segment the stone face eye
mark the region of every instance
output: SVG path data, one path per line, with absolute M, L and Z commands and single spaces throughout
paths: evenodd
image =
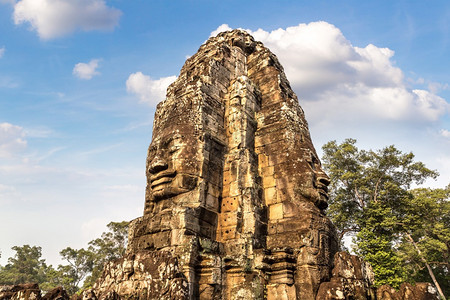
M 317 158 L 316 158 L 314 154 L 311 154 L 311 161 L 309 162 L 311 166 L 311 168 L 315 171 L 317 170 L 319 166 L 319 162 Z

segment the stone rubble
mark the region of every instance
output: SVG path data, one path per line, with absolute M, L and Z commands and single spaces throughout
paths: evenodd
M 27 284 L 7 285 L 0 285 L 0 300 L 69 300 L 69 297 L 66 292 L 62 287 L 57 287 L 49 291 L 43 296 L 39 287 L 38 283 L 25 283 Z

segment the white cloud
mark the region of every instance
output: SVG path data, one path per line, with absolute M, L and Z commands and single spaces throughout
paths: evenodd
M 40 38 L 44 39 L 48 39 L 60 37 L 69 34 L 78 29 L 85 31 L 96 30 L 112 30 L 118 23 L 121 14 L 120 10 L 105 5 L 105 0 L 79 0 L 75 1 L 71 0 L 21 0 L 14 5 L 14 20 L 15 24 L 29 23 L 32 30 L 36 30 Z
M 450 156 L 448 155 L 441 155 L 436 158 L 439 167 L 440 179 L 440 184 L 435 186 L 442 188 L 450 184 Z M 450 134 L 449 136 L 446 137 L 450 137 Z M 450 132 L 446 131 L 449 133 L 450 133 Z
M 223 24 L 221 25 L 217 28 L 217 29 L 212 32 L 211 31 L 210 37 L 215 36 L 221 32 L 233 30 L 232 29 L 228 24 Z
M 429 82 L 428 84 L 428 88 L 430 92 L 434 93 L 434 94 L 439 92 L 443 90 L 447 90 L 449 89 L 449 85 L 447 84 L 443 84 L 436 82 Z
M 19 87 L 19 83 L 15 80 L 14 79 L 7 76 L 4 76 L 0 75 L 0 87 L 5 88 L 15 88 Z
M 0 158 L 5 157 L 11 157 L 16 153 L 26 148 L 27 144 L 26 140 L 24 139 L 25 133 L 23 128 L 19 126 L 13 125 L 9 123 L 0 123 Z
M 445 129 L 441 129 L 440 132 L 441 135 L 446 138 L 450 138 L 450 131 Z
M 3 48 L 0 48 L 0 58 L 2 58 L 5 52 L 5 47 L 1 47 Z
M 412 102 L 414 107 L 416 111 L 411 117 L 422 117 L 427 120 L 435 121 L 439 119 L 443 114 L 450 112 L 450 104 L 446 102 L 446 100 L 435 94 L 430 91 L 416 89 L 411 91 L 415 97 Z
M 107 192 L 118 193 L 122 193 L 127 194 L 141 192 L 142 188 L 143 187 L 135 185 L 129 184 L 125 184 L 127 185 L 113 185 L 105 186 L 104 189 Z
M 104 146 L 99 147 L 91 149 L 86 151 L 80 152 L 76 155 L 79 157 L 88 157 L 94 155 L 100 154 L 111 151 L 112 150 L 122 145 L 121 143 L 116 143 L 118 144 L 115 144 Z
M 0 185 L 0 204 L 3 205 L 11 203 L 15 200 L 17 200 L 20 196 L 19 192 L 17 191 L 15 187 L 7 185 L 1 184 Z
M 54 137 L 57 135 L 56 134 L 52 129 L 45 127 L 38 127 L 34 128 L 28 128 L 24 130 L 24 132 L 27 137 L 38 138 L 45 138 Z
M 116 184 L 114 185 L 110 185 L 104 186 L 101 192 L 99 192 L 99 196 L 103 199 L 118 199 L 119 202 L 121 198 L 122 199 L 126 199 L 129 197 L 138 198 L 145 193 L 145 189 L 143 185 L 129 184 Z
M 73 70 L 73 74 L 79 78 L 82 79 L 88 80 L 92 78 L 93 76 L 101 74 L 97 71 L 100 59 L 93 59 L 88 63 L 77 63 L 74 68 Z
M 450 111 L 450 104 L 436 94 L 437 89 L 446 87 L 436 85 L 430 86 L 429 91 L 418 89 L 409 89 L 401 69 L 396 66 L 392 59 L 395 53 L 392 49 L 378 47 L 370 44 L 363 48 L 353 46 L 336 26 L 325 22 L 321 21 L 275 30 L 270 32 L 260 29 L 254 31 L 248 30 L 257 40 L 261 41 L 272 51 L 277 55 L 293 88 L 299 97 L 302 105 L 308 113 L 308 120 L 319 121 L 325 117 L 327 121 L 353 119 L 378 119 L 424 121 L 435 121 L 445 114 Z M 228 25 L 224 24 L 212 33 L 230 29 Z
M 167 88 L 171 83 L 175 81 L 176 76 L 165 77 L 155 80 L 151 79 L 149 76 L 145 75 L 141 72 L 137 72 L 130 75 L 126 82 L 127 91 L 131 93 L 136 94 L 139 98 L 141 102 L 147 103 L 151 105 L 155 105 L 161 101 L 164 100 Z

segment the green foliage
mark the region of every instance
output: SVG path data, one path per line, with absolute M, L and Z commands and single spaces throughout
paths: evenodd
M 78 291 L 80 283 L 91 273 L 93 269 L 94 261 L 95 254 L 88 250 L 82 248 L 78 250 L 68 247 L 59 252 L 63 259 L 67 261 L 69 265 L 58 265 L 59 278 L 61 279 L 61 285 L 67 290 L 70 295 Z
M 334 141 L 329 142 L 323 146 L 324 155 L 322 159 L 323 165 L 331 180 L 329 208 L 328 213 L 337 227 L 342 239 L 346 234 L 359 232 L 362 228 L 359 221 L 367 217 L 366 212 L 370 203 L 381 202 L 395 211 L 405 200 L 409 195 L 408 191 L 413 183 L 420 184 L 429 178 L 435 178 L 439 175 L 435 171 L 429 170 L 422 162 L 414 162 L 414 155 L 410 153 L 403 153 L 393 146 L 389 146 L 377 151 L 371 151 L 359 150 L 356 146 L 356 139 L 347 139 L 339 145 Z
M 66 248 L 60 252 L 61 256 L 70 264 L 65 266 L 59 266 L 58 269 L 62 274 L 62 278 L 66 278 L 66 282 L 62 285 L 73 294 L 78 291 L 83 281 L 83 288 L 88 288 L 92 286 L 102 273 L 105 263 L 120 258 L 125 254 L 128 235 L 128 228 L 129 222 L 124 221 L 122 222 L 110 222 L 107 226 L 109 231 L 102 234 L 101 238 L 90 241 L 87 249 L 82 248 L 78 250 L 70 248 Z
M 42 254 L 41 247 L 35 246 L 25 245 L 23 246 L 15 246 L 11 248 L 17 253 L 12 257 L 8 258 L 8 263 L 5 267 L 0 267 L 0 284 L 10 284 L 33 283 L 44 283 L 47 279 L 47 272 L 53 269 L 51 266 L 47 266 L 44 259 L 41 259 Z
M 401 259 L 395 250 L 394 243 L 395 235 L 395 227 L 392 223 L 391 210 L 380 202 L 375 203 L 370 203 L 367 209 L 362 213 L 365 217 L 358 222 L 362 229 L 356 235 L 356 246 L 355 250 L 357 254 L 361 256 L 372 265 L 373 270 L 376 275 L 375 284 L 377 286 L 388 284 L 394 287 L 399 287 L 400 284 L 406 280 L 406 275 L 403 268 Z
M 11 248 L 17 252 L 14 257 L 8 259 L 8 263 L 5 267 L 0 266 L 0 284 L 38 283 L 43 290 L 47 291 L 57 286 L 63 286 L 69 294 L 73 294 L 80 290 L 80 286 L 83 282 L 83 287 L 88 287 L 92 286 L 101 274 L 104 264 L 110 261 L 118 258 L 124 255 L 127 243 L 127 236 L 129 222 L 112 222 L 107 225 L 109 231 L 103 233 L 101 237 L 91 241 L 88 248 L 75 249 L 68 247 L 60 251 L 61 258 L 69 264 L 63 265 L 59 265 L 56 270 L 51 266 L 47 266 L 44 259 L 41 259 L 41 247 L 25 245 L 21 247 L 16 246 Z
M 83 288 L 91 287 L 100 276 L 105 263 L 112 261 L 121 257 L 125 254 L 128 236 L 128 228 L 129 222 L 125 221 L 120 222 L 110 222 L 107 226 L 109 231 L 102 234 L 101 238 L 98 238 L 89 242 L 88 251 L 92 253 L 93 256 L 91 274 L 86 279 L 84 283 Z
M 357 234 L 358 245 L 356 253 L 361 256 L 367 261 L 371 263 L 373 270 L 376 275 L 375 285 L 377 286 L 387 284 L 397 287 L 406 280 L 406 275 L 403 269 L 401 258 L 397 255 L 392 246 L 392 242 L 386 235 L 378 235 L 369 229 L 365 228 Z
M 388 284 L 394 287 L 398 287 L 400 283 L 410 278 L 407 271 L 403 266 L 403 256 L 397 251 L 403 236 L 409 229 L 405 227 L 405 220 L 417 220 L 420 216 L 413 217 L 416 212 L 412 209 L 414 196 L 409 190 L 412 184 L 420 184 L 429 178 L 434 178 L 438 176 L 437 172 L 427 169 L 423 163 L 414 161 L 414 155 L 410 153 L 403 153 L 392 145 L 376 151 L 358 150 L 355 139 L 347 139 L 339 145 L 334 140 L 323 146 L 324 155 L 323 159 L 324 167 L 331 179 L 329 208 L 328 213 L 338 229 L 342 245 L 343 237 L 347 235 L 355 235 L 355 251 L 371 264 L 375 272 L 377 285 Z
M 408 236 L 402 235 L 398 247 L 400 255 L 403 261 L 409 281 L 429 281 L 429 275 L 427 270 L 424 265 L 424 260 L 429 264 L 445 295 L 450 294 L 450 227 L 450 185 L 443 189 L 429 189 L 423 188 L 411 190 L 412 196 L 410 202 L 405 208 L 405 214 L 401 224 L 404 232 L 407 232 L 416 245 L 418 250 L 414 246 Z

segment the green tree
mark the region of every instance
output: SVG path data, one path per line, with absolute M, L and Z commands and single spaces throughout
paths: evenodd
M 93 252 L 97 253 L 96 261 L 99 263 L 104 264 L 104 263 L 121 257 L 125 254 L 128 238 L 128 229 L 129 221 L 123 221 L 121 222 L 110 222 L 107 226 L 109 231 L 102 234 L 101 238 L 98 238 L 89 242 L 89 249 Z
M 450 276 L 449 272 L 450 242 L 450 185 L 443 189 L 431 189 L 423 188 L 412 190 L 412 197 L 409 205 L 405 207 L 405 213 L 404 218 L 401 222 L 402 230 L 400 233 L 399 251 L 408 276 L 409 281 L 427 281 L 430 277 L 436 286 L 442 298 L 450 293 Z
M 47 270 L 46 275 L 46 280 L 38 285 L 43 291 L 49 291 L 54 288 L 60 286 L 67 287 L 66 283 L 65 285 L 66 279 L 62 273 L 58 270 L 52 267 Z
M 35 246 L 25 245 L 23 246 L 15 246 L 11 248 L 16 252 L 13 257 L 8 258 L 8 263 L 5 267 L 0 267 L 0 283 L 3 284 L 40 283 L 46 282 L 46 273 L 53 267 L 46 265 L 45 260 L 41 259 L 42 253 L 41 247 Z
M 85 288 L 91 287 L 99 277 L 103 270 L 105 264 L 121 257 L 125 254 L 128 240 L 128 227 L 130 222 L 126 221 L 120 222 L 110 222 L 107 226 L 109 231 L 102 234 L 101 238 L 98 238 L 89 242 L 88 251 L 93 254 L 93 262 L 91 274 L 86 279 L 83 286 Z
M 324 156 L 323 157 L 324 167 L 331 179 L 329 209 L 329 214 L 338 229 L 341 244 L 345 235 L 355 235 L 355 251 L 373 266 L 376 277 L 376 285 L 389 284 L 396 287 L 407 278 L 405 271 L 401 266 L 401 259 L 396 248 L 402 232 L 404 233 L 402 222 L 408 213 L 406 208 L 410 206 L 412 195 L 409 191 L 412 184 L 420 184 L 429 178 L 434 178 L 438 176 L 437 172 L 427 169 L 423 163 L 414 161 L 414 155 L 410 153 L 403 153 L 393 146 L 389 146 L 377 151 L 358 150 L 355 139 L 346 139 L 343 143 L 337 144 L 335 140 L 323 145 Z
M 47 291 L 57 286 L 63 286 L 69 294 L 73 294 L 79 291 L 81 285 L 88 287 L 92 286 L 101 274 L 105 263 L 121 257 L 125 254 L 128 235 L 128 228 L 129 222 L 124 221 L 122 222 L 110 222 L 107 226 L 109 232 L 104 232 L 100 238 L 90 241 L 87 249 L 75 249 L 68 247 L 60 251 L 61 258 L 68 263 L 60 265 L 55 269 L 51 266 L 47 266 L 44 259 L 41 259 L 41 247 L 25 245 L 21 247 L 16 246 L 11 248 L 17 252 L 14 257 L 8 259 L 8 263 L 5 267 L 0 266 L 0 284 L 13 284 L 37 282 L 43 290 Z
M 406 275 L 400 258 L 395 248 L 395 242 L 396 234 L 395 227 L 389 222 L 393 219 L 389 217 L 391 213 L 390 209 L 381 203 L 370 203 L 363 214 L 366 219 L 362 219 L 358 221 L 361 229 L 356 235 L 356 243 L 355 252 L 367 261 L 371 263 L 374 272 L 376 276 L 376 285 L 388 284 L 392 286 L 397 287 L 406 280 Z
M 73 294 L 78 291 L 80 285 L 86 277 L 90 275 L 93 269 L 95 257 L 94 253 L 88 250 L 82 248 L 78 250 L 68 247 L 59 252 L 63 259 L 69 263 L 69 265 L 58 265 L 58 272 L 57 276 L 60 281 L 61 285 L 67 290 L 69 294 Z
M 68 247 L 61 251 L 60 254 L 64 260 L 68 262 L 68 265 L 59 265 L 57 272 L 53 275 L 54 280 L 64 287 L 70 294 L 75 294 L 81 287 L 81 283 L 83 288 L 88 288 L 92 286 L 101 274 L 106 263 L 119 258 L 125 254 L 127 243 L 129 222 L 124 221 L 122 222 L 111 222 L 107 225 L 108 231 L 103 233 L 101 237 L 89 242 L 88 248 L 75 249 Z

